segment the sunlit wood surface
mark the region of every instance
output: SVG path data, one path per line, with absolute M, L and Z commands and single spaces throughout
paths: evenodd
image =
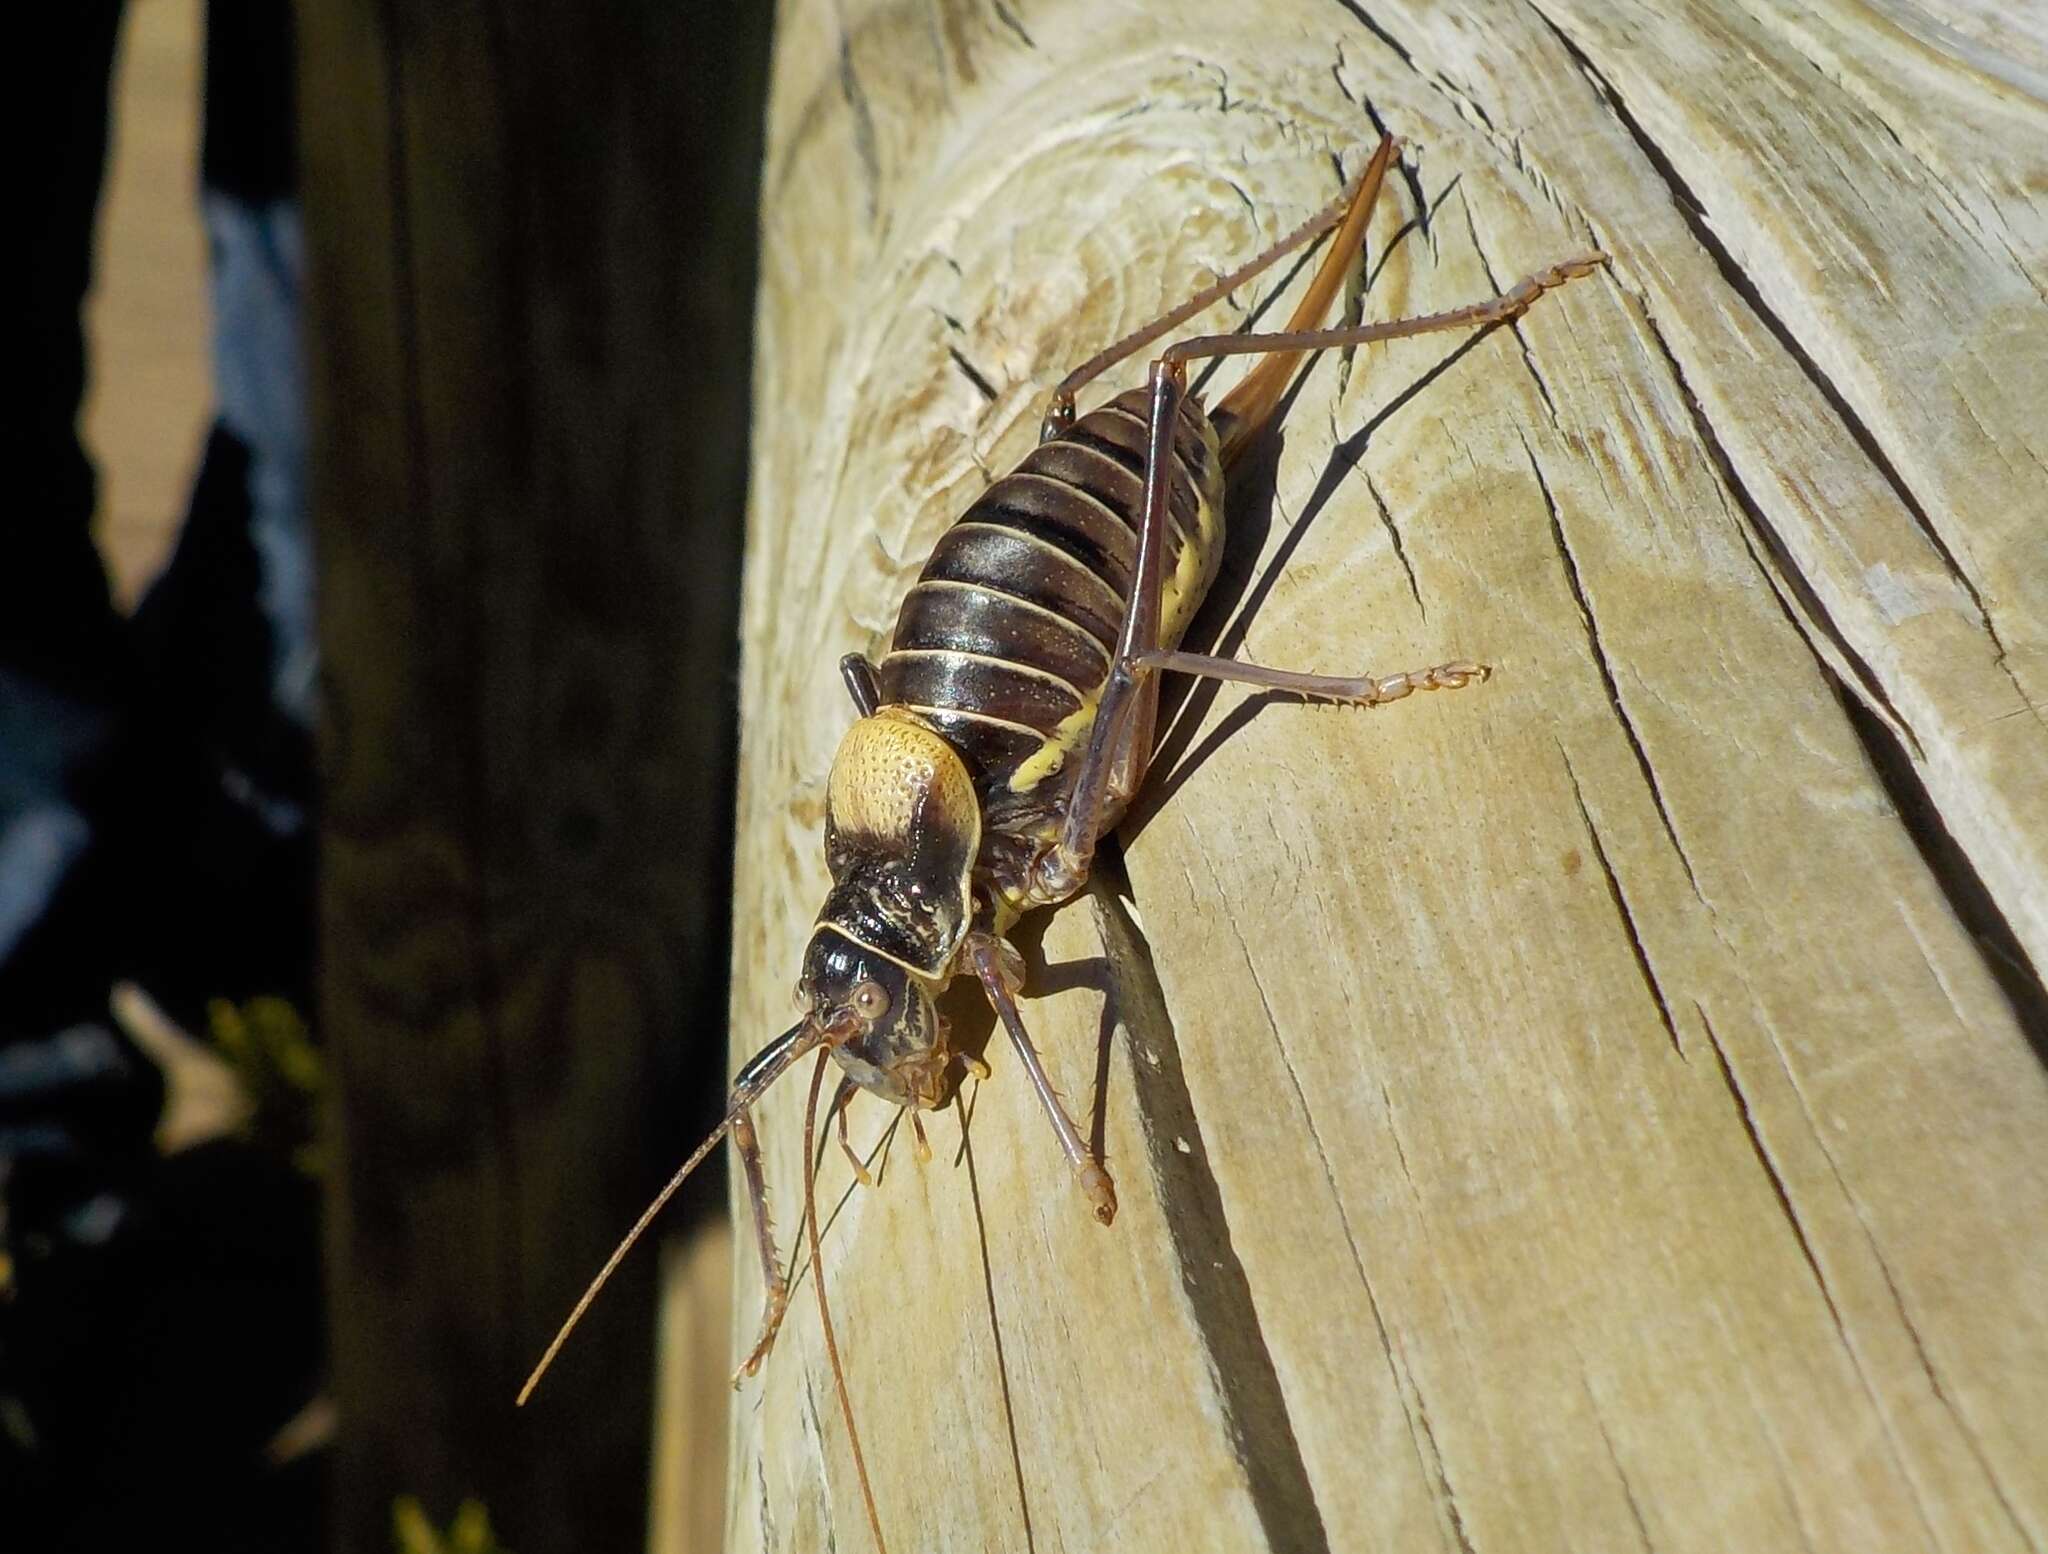
M 726 1408 L 732 1364 L 729 1354 L 733 1238 L 724 1220 L 708 1217 L 664 1248 L 658 1338 L 659 1353 L 650 1490 L 649 1554 L 710 1554 L 721 1546 L 727 1437 Z
M 1148 803 L 1126 830 L 1128 880 L 1062 910 L 1030 941 L 1030 1022 L 1056 1081 L 1101 1132 L 1123 1201 L 1113 1229 L 1089 1219 L 1011 1053 L 932 1128 L 938 1158 L 921 1170 L 898 1134 L 872 1192 L 828 1149 L 825 1268 L 892 1549 L 2039 1551 L 2048 1545 L 2048 998 L 2048 215 L 2048 63 L 2041 26 L 1976 3 L 1486 3 L 794 4 L 782 7 L 769 122 L 745 616 L 733 1060 L 784 1026 L 800 948 L 822 893 L 821 785 L 848 714 L 834 659 L 882 644 L 916 566 L 951 515 L 1030 446 L 1045 391 L 1068 367 L 1304 219 L 1387 127 L 1410 142 L 1372 232 L 1368 316 L 1435 311 L 1594 244 L 1614 263 L 1476 342 L 1434 337 L 1317 363 L 1266 462 L 1236 483 L 1232 561 L 1196 637 L 1265 663 L 1355 673 L 1473 656 L 1496 666 L 1490 684 L 1363 714 L 1204 688 L 1181 707 Z M 726 1533 L 732 1551 L 869 1546 L 806 1276 L 777 1351 L 738 1398 Z M 798 1224 L 800 1082 L 769 1101 L 762 1127 L 785 1240 Z M 739 1257 L 736 1338 L 752 1331 L 759 1278 Z M 868 1101 L 852 1130 L 867 1148 L 892 1120 Z M 1226 328 L 1267 299 L 1261 282 L 1215 315 Z

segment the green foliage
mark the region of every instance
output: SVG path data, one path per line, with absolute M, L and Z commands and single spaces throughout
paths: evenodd
M 309 1175 L 320 1175 L 323 1164 L 317 1133 L 317 1107 L 326 1078 L 321 1057 L 311 1041 L 306 1024 L 289 1002 L 275 997 L 257 997 L 238 1006 L 226 1000 L 213 1000 L 208 1007 L 211 1042 L 231 1069 L 252 1105 L 251 1136 L 259 1144 L 285 1155 Z
M 392 1510 L 395 1554 L 511 1554 L 497 1542 L 486 1508 L 478 1500 L 466 1499 L 460 1504 L 445 1534 L 436 1528 L 417 1497 L 405 1494 L 394 1499 Z

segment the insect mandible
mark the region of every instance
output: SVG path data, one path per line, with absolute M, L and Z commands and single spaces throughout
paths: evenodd
M 1057 1096 L 1019 1015 L 1022 960 L 1005 936 L 1022 915 L 1069 900 L 1086 884 L 1098 842 L 1117 825 L 1144 782 L 1153 750 L 1161 673 L 1178 672 L 1365 707 L 1485 678 L 1485 666 L 1463 661 L 1383 676 L 1312 674 L 1178 651 L 1178 642 L 1216 575 L 1224 544 L 1224 477 L 1269 424 L 1305 352 L 1503 322 L 1607 258 L 1590 252 L 1548 267 L 1487 301 L 1431 315 L 1338 328 L 1320 328 L 1361 250 L 1368 221 L 1398 143 L 1388 135 L 1338 202 L 1241 268 L 1077 368 L 1055 388 L 1037 449 L 983 492 L 941 537 L 902 605 L 888 650 L 876 664 L 852 654 L 840 666 L 857 712 L 828 775 L 824 839 L 831 884 L 804 953 L 797 987 L 801 1018 L 745 1064 L 733 1082 L 726 1116 L 669 1182 L 592 1281 L 519 1395 L 522 1403 L 622 1257 L 692 1170 L 730 1133 L 745 1175 L 766 1291 L 760 1336 L 735 1375 L 735 1385 L 761 1365 L 787 1309 L 788 1288 L 773 1241 L 752 1105 L 803 1056 L 818 1053 L 806 1114 L 806 1218 L 813 1269 L 818 1268 L 812 1135 L 827 1058 L 843 1071 L 826 1117 L 837 1114 L 845 1147 L 845 1103 L 862 1088 L 917 1113 L 943 1104 L 962 1070 L 987 1074 L 979 1059 L 953 1050 L 935 999 L 955 977 L 973 976 L 1000 1020 L 1087 1206 L 1107 1226 L 1117 1212 L 1114 1185 Z M 1151 363 L 1146 384 L 1077 417 L 1075 394 L 1088 383 L 1334 226 L 1333 244 L 1283 332 L 1195 337 L 1165 347 Z M 1266 356 L 1209 411 L 1187 389 L 1188 362 L 1242 353 Z M 872 1531 L 884 1546 L 842 1376 L 840 1394 Z M 821 1279 L 813 1278 L 835 1375 L 839 1361 Z

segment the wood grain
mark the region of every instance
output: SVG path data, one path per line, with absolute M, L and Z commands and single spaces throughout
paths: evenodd
M 394 1498 L 414 1495 L 437 1527 L 467 1498 L 483 1500 L 502 1543 L 525 1554 L 638 1545 L 646 1530 L 655 1261 L 638 1260 L 527 1409 L 514 1412 L 513 1394 L 582 1284 L 713 1107 L 726 960 L 731 669 L 745 428 L 743 359 L 767 18 L 735 23 L 713 40 L 672 6 L 589 9 L 541 0 L 453 5 L 316 0 L 300 9 L 310 362 L 325 687 L 320 1025 L 336 1072 L 328 1238 L 337 1434 L 333 1548 L 389 1548 Z
M 726 1449 L 725 1405 L 731 1395 L 728 1329 L 730 1325 L 733 1239 L 725 1220 L 706 1215 L 691 1232 L 664 1248 L 658 1338 L 660 1355 L 651 1459 L 648 1548 L 651 1554 L 703 1554 L 720 1546 L 723 1522 Z
M 2048 1221 L 2048 486 L 2048 105 L 1984 7 L 1779 0 L 1584 4 L 845 4 L 782 7 L 769 113 L 745 594 L 733 1021 L 736 1059 L 775 1031 L 825 876 L 818 833 L 824 775 L 848 716 L 833 660 L 879 642 L 942 525 L 1029 445 L 1047 387 L 1070 367 L 1324 204 L 1384 126 L 1408 139 L 1401 181 L 1375 219 L 1364 313 L 1402 316 L 1474 300 L 1590 243 L 1615 262 L 1478 340 L 1419 339 L 1316 363 L 1266 460 L 1233 488 L 1231 559 L 1194 636 L 1263 663 L 1346 673 L 1473 657 L 1496 666 L 1487 686 L 1360 714 L 1203 688 L 1181 702 L 1123 864 L 1029 941 L 1029 1021 L 1056 1081 L 1101 1130 L 1124 1210 L 1107 1232 L 1090 1222 L 1008 1053 L 933 1130 L 939 1158 L 921 1170 L 898 1138 L 871 1193 L 828 1150 L 826 1267 L 885 1525 L 895 1549 L 2048 1549 L 2048 1247 L 2028 1228 Z M 776 1351 L 739 1400 L 728 1500 L 731 1550 L 868 1544 L 807 1289 Z M 761 1125 L 785 1228 L 796 1225 L 801 1095 L 785 1085 Z M 751 1330 L 759 1279 L 741 1258 L 736 1327 Z M 1228 328 L 1271 300 L 1257 288 L 1215 315 Z M 858 1104 L 855 1141 L 883 1138 L 889 1116 Z

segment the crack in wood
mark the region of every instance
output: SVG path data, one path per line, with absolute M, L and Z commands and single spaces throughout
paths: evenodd
M 1428 618 L 1427 607 L 1420 592 L 1416 572 L 1406 550 L 1402 535 L 1390 508 L 1371 473 L 1362 460 L 1357 467 L 1388 536 L 1395 555 L 1402 567 L 1421 621 L 1426 625 Z M 1332 421 L 1333 435 L 1335 431 L 1333 412 Z
M 1036 51 L 1039 47 L 1014 10 L 1002 0 L 992 0 L 992 8 L 999 21 L 1015 35 L 1029 49 Z
M 1533 475 L 1544 502 L 1554 543 L 1561 558 L 1568 587 L 1577 607 L 1590 651 L 1611 708 L 1625 736 L 1661 826 L 1685 874 L 1694 897 L 1704 905 L 1706 901 L 1687 851 L 1681 842 L 1647 752 L 1619 692 L 1618 683 L 1604 645 L 1597 620 L 1584 589 L 1577 560 L 1565 535 L 1560 510 L 1526 435 L 1518 433 Z
M 1448 1519 L 1448 1529 L 1462 1554 L 1478 1554 L 1469 1535 L 1427 1410 L 1418 1391 L 1416 1401 L 1416 1414 L 1423 1436 L 1427 1441 L 1430 1460 L 1440 1493 L 1440 1505 Z
M 1526 370 L 1543 404 L 1553 428 L 1561 428 L 1557 408 L 1546 381 L 1536 366 L 1520 316 L 1505 321 L 1515 340 Z M 1460 204 L 1466 216 L 1468 235 L 1493 293 L 1497 296 L 1501 294 L 1502 287 L 1494 266 L 1479 237 L 1475 217 L 1469 196 L 1461 194 Z M 1525 452 L 1528 445 L 1524 437 Z
M 2048 990 L 2005 914 L 1919 776 L 1919 769 L 1888 725 L 1830 674 L 1827 679 L 1873 770 L 1930 875 L 2007 1004 L 2018 1027 L 2038 1059 L 2048 1068 Z
M 824 1431 L 818 1406 L 812 1369 L 807 1365 L 802 1371 L 804 1408 L 799 1412 L 806 1426 L 805 1437 L 815 1456 L 816 1475 L 811 1487 L 820 1507 L 819 1523 L 825 1540 L 826 1554 L 836 1554 L 837 1549 L 834 1498 L 831 1493 Z
M 993 403 L 998 397 L 998 393 L 989 380 L 957 347 L 949 345 L 947 349 L 949 357 L 956 368 L 986 402 Z
M 1694 1006 L 1715 1058 L 1719 1073 L 1758 1165 L 1770 1187 L 1845 1348 L 1850 1341 L 1835 1297 L 1820 1267 L 1809 1236 L 1793 1204 L 1787 1184 L 1765 1146 L 1748 1099 L 1735 1076 L 1722 1043 L 1702 1004 L 1694 999 Z
M 1860 1203 L 1852 1191 L 1822 1133 L 1818 1121 L 1795 1075 L 1775 1029 L 1765 1020 L 1761 1027 L 1786 1085 L 1798 1105 L 1808 1133 L 1864 1237 L 1869 1252 L 1882 1273 L 1885 1264 Z M 1882 1402 L 1838 1313 L 1835 1320 L 1846 1352 L 1885 1435 L 1890 1453 L 1909 1490 L 1930 1542 L 1939 1547 L 1941 1542 L 1926 1507 L 1925 1498 L 1891 1415 Z
M 1371 16 L 1357 0 L 1336 0 L 1337 4 L 1395 55 L 1403 64 L 1418 74 L 1422 73 L 1413 56 L 1396 38 Z
M 771 1503 L 765 1472 L 766 1454 L 756 1451 L 753 1455 L 757 1496 L 757 1528 L 760 1546 L 764 1549 L 775 1548 L 777 1541 Z
M 1909 1340 L 1917 1362 L 1933 1394 L 1950 1417 L 1965 1446 L 1983 1474 L 1992 1494 L 2028 1548 L 2038 1551 L 2041 1545 L 2031 1534 L 1991 1464 L 1980 1435 L 1942 1383 L 1917 1324 L 1913 1321 L 1889 1264 L 1870 1229 L 1857 1210 L 1858 1220 L 1900 1323 Z
M 1581 1356 L 1580 1361 L 1580 1379 L 1596 1429 L 1616 1477 L 1645 1554 L 1654 1554 L 1654 1545 L 1643 1510 L 1620 1459 Z
M 2038 719 L 2043 714 L 2011 667 L 2008 652 L 1976 582 L 1964 567 L 1869 425 L 1774 308 L 1707 221 L 1704 203 L 1630 108 L 1617 87 L 1566 32 L 1538 7 L 1531 8 L 1567 51 L 1672 194 L 1674 209 L 1726 283 L 1770 334 L 1822 398 L 1970 600 L 1995 653 L 1994 662 Z M 1672 356 L 1660 334 L 1659 345 Z
M 1742 477 L 1645 299 L 1635 296 L 1637 319 L 1669 370 L 1702 447 L 1719 476 L 1722 487 L 1744 517 L 1747 527 L 1736 526 L 1748 547 L 1752 533 L 1770 559 L 1769 565 L 1751 548 L 1751 559 L 1779 597 L 1782 610 L 1831 684 L 1840 682 L 1836 666 L 1812 641 L 1809 633 L 1820 633 L 1859 688 L 1858 700 L 1911 750 L 1914 762 L 1925 761 L 1925 750 L 1914 727 L 1891 698 L 1871 664 L 1851 642 L 1797 562 L 1776 527 Z
M 1611 900 L 1626 937 L 1643 983 L 1657 1009 L 1660 1019 L 1675 1052 L 1684 1061 L 1689 1061 L 1665 995 L 1656 976 L 1632 911 L 1598 830 L 1593 822 L 1567 751 L 1560 740 L 1558 748 L 1582 823 L 1606 882 Z
M 870 227 L 876 221 L 879 209 L 880 177 L 878 143 L 873 113 L 854 65 L 852 37 L 845 31 L 843 17 L 840 24 L 838 59 L 838 78 L 842 96 L 852 118 L 853 147 L 863 173 L 866 208 Z

